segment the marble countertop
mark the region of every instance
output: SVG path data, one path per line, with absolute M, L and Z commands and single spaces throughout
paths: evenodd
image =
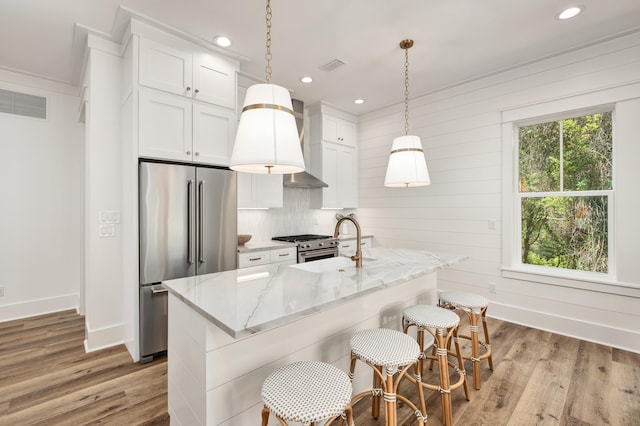
M 270 240 L 265 241 L 256 241 L 254 242 L 250 241 L 246 243 L 242 246 L 238 246 L 238 253 L 244 253 L 265 250 L 278 249 L 288 247 L 297 247 L 296 243 L 283 242 Z
M 463 260 L 467 256 L 397 248 L 374 247 L 363 250 L 363 268 L 355 269 L 355 263 L 347 257 L 339 257 L 292 265 L 271 264 L 162 282 L 170 292 L 234 338 L 239 338 L 278 326 L 302 317 L 337 305 L 347 300 L 414 279 Z

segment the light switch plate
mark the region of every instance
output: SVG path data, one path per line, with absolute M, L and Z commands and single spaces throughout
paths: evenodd
M 99 214 L 99 222 L 102 223 L 120 223 L 120 211 L 100 211 Z
M 100 224 L 99 227 L 99 235 L 97 235 L 101 238 L 110 237 L 115 237 L 115 225 L 113 224 Z

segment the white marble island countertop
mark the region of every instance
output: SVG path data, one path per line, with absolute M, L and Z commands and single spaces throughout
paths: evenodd
M 162 282 L 170 292 L 234 338 L 239 338 L 278 326 L 337 305 L 353 298 L 408 281 L 466 259 L 466 256 L 436 253 L 418 250 L 395 248 L 376 247 L 363 250 L 363 269 L 357 269 L 354 262 L 346 256 L 287 266 L 271 264 Z

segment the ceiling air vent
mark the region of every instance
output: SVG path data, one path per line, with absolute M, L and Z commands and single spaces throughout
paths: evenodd
M 46 97 L 37 96 L 0 89 L 0 113 L 4 113 L 43 119 L 46 119 Z
M 319 69 L 323 70 L 324 71 L 331 71 L 345 64 L 346 63 L 338 59 L 335 59 L 319 67 Z

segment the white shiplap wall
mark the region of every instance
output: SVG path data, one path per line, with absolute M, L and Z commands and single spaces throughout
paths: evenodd
M 500 73 L 413 99 L 410 105 L 410 133 L 422 137 L 432 181 L 432 186 L 407 189 L 383 188 L 388 153 L 392 139 L 403 133 L 403 105 L 399 104 L 359 117 L 359 218 L 380 245 L 430 249 L 468 254 L 470 260 L 439 274 L 439 288 L 471 291 L 485 295 L 491 302 L 489 314 L 512 321 L 640 352 L 640 267 L 630 263 L 636 249 L 628 237 L 618 248 L 618 270 L 625 270 L 624 289 L 611 287 L 611 291 L 599 292 L 581 289 L 579 281 L 568 287 L 504 278 L 501 271 L 503 242 L 502 227 L 503 176 L 504 172 L 502 131 L 503 111 L 525 106 L 566 99 L 569 106 L 575 97 L 608 91 L 615 87 L 637 87 L 640 82 L 640 33 L 635 33 L 569 53 L 538 61 Z M 631 206 L 640 207 L 638 191 L 617 197 L 616 203 L 624 199 L 625 209 L 618 209 L 619 222 L 633 224 Z M 637 137 L 613 142 L 640 154 Z M 618 170 L 618 180 L 637 180 L 637 172 L 626 166 L 627 170 Z M 489 282 L 496 283 L 496 294 L 488 294 Z M 640 233 L 637 229 L 617 229 L 622 233 Z M 640 113 L 640 100 L 629 110 Z M 495 220 L 495 229 L 489 229 L 489 222 Z M 627 122 L 628 131 L 637 124 Z M 630 98 L 622 95 L 616 101 Z

